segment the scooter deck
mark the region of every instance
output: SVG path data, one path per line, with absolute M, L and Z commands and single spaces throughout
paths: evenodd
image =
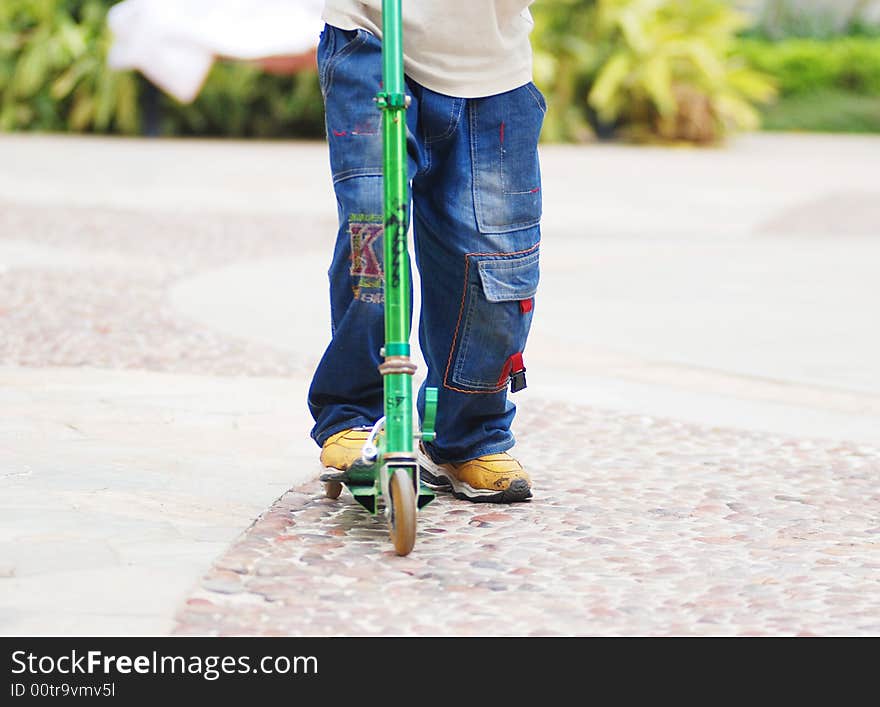
M 369 512 L 374 515 L 380 511 L 380 500 L 383 496 L 381 481 L 381 463 L 365 464 L 357 462 L 345 471 L 336 471 L 323 474 L 319 479 L 324 482 L 337 482 L 343 484 L 349 491 L 357 502 Z M 434 491 L 420 482 L 416 499 L 418 509 L 422 508 L 435 499 Z M 418 467 L 412 473 L 418 474 Z

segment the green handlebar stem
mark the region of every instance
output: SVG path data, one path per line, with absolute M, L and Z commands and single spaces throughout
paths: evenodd
M 382 0 L 382 24 L 383 90 L 377 95 L 377 103 L 383 115 L 384 227 L 385 299 L 385 339 L 386 361 L 391 351 L 408 349 L 410 333 L 411 276 L 407 243 L 409 196 L 406 151 L 406 105 L 403 53 L 401 0 Z M 414 453 L 412 375 L 405 373 L 384 374 L 385 426 L 385 454 Z

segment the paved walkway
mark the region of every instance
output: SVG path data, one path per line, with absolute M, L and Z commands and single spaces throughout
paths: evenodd
M 321 497 L 304 398 L 308 378 L 328 335 L 322 292 L 335 210 L 321 145 L 0 137 L 0 632 L 11 635 L 168 633 L 305 634 L 879 634 L 880 622 L 880 331 L 877 327 L 880 192 L 874 187 L 880 144 L 875 138 L 746 137 L 724 151 L 613 147 L 544 149 L 546 204 L 540 307 L 529 349 L 530 388 L 519 396 L 518 447 L 537 483 L 532 503 L 493 509 L 441 498 L 422 512 L 416 551 L 407 558 L 392 557 L 384 528 L 344 496 L 334 503 Z

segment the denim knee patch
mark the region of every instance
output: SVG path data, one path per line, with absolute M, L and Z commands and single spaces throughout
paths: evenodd
M 533 309 L 532 305 L 539 281 L 539 261 L 538 244 L 527 250 L 513 253 L 468 254 L 465 272 L 465 282 L 457 327 L 454 335 L 444 382 L 445 388 L 467 393 L 493 393 L 504 389 L 508 383 L 504 372 L 511 357 L 522 353 L 531 324 Z
M 542 207 L 540 168 L 537 147 L 546 107 L 539 90 L 530 83 L 510 92 L 470 101 L 471 154 L 473 169 L 473 192 L 476 221 L 480 231 L 487 234 L 508 232 L 533 227 L 540 222 Z

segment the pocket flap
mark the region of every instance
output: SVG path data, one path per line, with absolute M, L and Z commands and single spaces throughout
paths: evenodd
M 523 257 L 505 259 L 483 260 L 479 262 L 479 273 L 486 299 L 491 302 L 498 302 L 522 300 L 528 299 L 534 296 L 537 289 L 539 277 L 539 255 L 537 251 Z

